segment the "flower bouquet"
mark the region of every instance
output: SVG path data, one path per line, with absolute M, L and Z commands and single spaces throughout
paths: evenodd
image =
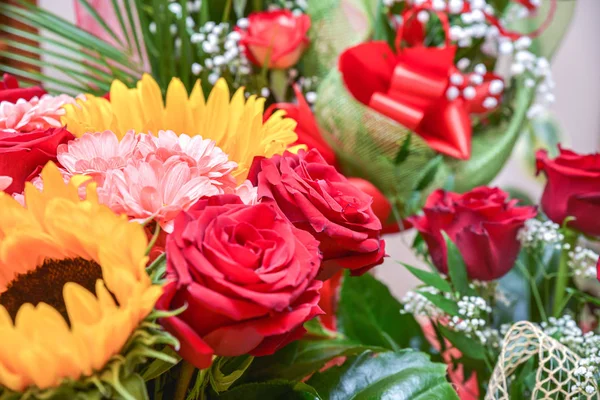
M 339 143 L 369 149 L 370 141 L 395 144 L 391 159 L 374 157 L 373 167 L 393 165 L 394 181 L 364 167 L 364 173 L 395 205 L 415 212 L 423 196 L 456 174 L 455 187 L 465 189 L 492 177 L 495 172 L 482 172 L 486 179 L 457 173 L 493 159 L 498 170 L 510 150 L 535 93 L 547 77 L 545 63 L 522 54 L 526 76 L 509 79 L 491 72 L 498 62 L 483 47 L 452 36 L 457 18 L 488 16 L 509 7 L 503 2 L 457 10 L 431 2 L 322 1 L 237 0 L 209 1 L 123 0 L 104 2 L 77 0 L 78 24 L 72 24 L 26 1 L 0 3 L 0 12 L 22 25 L 0 25 L 9 48 L 0 55 L 33 68 L 0 65 L 5 73 L 0 88 L 0 400 L 27 399 L 395 399 L 519 398 L 563 391 L 565 398 L 590 398 L 596 394 L 597 337 L 596 324 L 593 236 L 600 232 L 587 215 L 595 210 L 596 158 L 561 150 L 557 159 L 539 152 L 538 165 L 550 180 L 541 204 L 551 223 L 531 205 L 520 206 L 501 190 L 480 187 L 464 194 L 434 190 L 422 213 L 407 220 L 421 233 L 413 246 L 432 266 L 432 272 L 406 267 L 425 283 L 400 302 L 369 271 L 383 262 L 382 213 L 391 212 L 383 195 L 367 181 L 352 179 L 352 154 Z M 439 90 L 439 76 L 451 70 L 452 87 L 444 87 L 439 107 L 452 116 L 453 123 L 435 117 L 407 132 L 393 121 L 400 99 L 387 87 L 359 87 L 352 77 L 365 49 L 372 58 L 376 77 L 393 68 L 405 90 L 417 64 L 438 64 L 431 51 L 445 56 L 428 81 L 410 80 L 408 87 Z M 366 126 L 377 131 L 388 126 L 395 138 L 351 136 Z M 339 65 L 351 65 L 348 77 L 334 71 L 321 80 L 347 46 Z M 473 65 L 473 71 L 452 66 L 460 50 Z M 351 128 L 342 141 L 327 119 Z M 357 113 L 336 113 L 342 102 L 356 106 Z M 359 44 L 371 34 L 391 42 Z M 409 188 L 410 201 L 398 196 L 399 183 Z M 36 66 L 57 70 L 60 77 L 36 71 Z M 470 161 L 454 161 L 434 153 L 463 158 L 471 151 Z M 432 106 L 412 98 L 406 107 Z M 412 165 L 421 173 L 401 176 Z M 488 155 L 484 143 L 503 154 Z M 510 34 L 507 42 L 528 46 Z M 561 179 L 573 181 L 567 194 Z M 500 31 L 505 21 L 489 20 Z M 533 10 L 536 4 L 520 1 L 521 6 Z M 27 40 L 55 46 L 39 48 Z

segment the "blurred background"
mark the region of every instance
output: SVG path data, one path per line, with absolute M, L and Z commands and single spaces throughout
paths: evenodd
M 592 152 L 600 150 L 600 74 L 597 69 L 600 64 L 600 46 L 596 43 L 600 35 L 600 0 L 578 0 L 571 26 L 552 62 L 552 68 L 556 85 L 554 92 L 557 99 L 550 111 L 560 130 L 562 144 L 579 152 Z M 384 265 L 376 269 L 376 274 L 388 284 L 396 296 L 400 297 L 416 284 L 416 280 L 401 267 L 397 261 L 419 266 L 420 262 L 414 257 L 410 248 L 414 235 L 411 231 L 402 234 L 388 235 L 387 240 L 387 251 L 389 255 Z M 535 179 L 533 170 L 526 165 L 525 158 L 526 151 L 522 143 L 513 154 L 512 159 L 493 183 L 494 186 L 517 188 L 537 200 L 541 192 L 541 184 Z M 38 0 L 39 5 L 71 21 L 75 19 L 73 0 Z

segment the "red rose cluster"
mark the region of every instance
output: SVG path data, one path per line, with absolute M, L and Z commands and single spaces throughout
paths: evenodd
M 445 232 L 456 245 L 464 260 L 469 278 L 484 281 L 496 280 L 506 274 L 513 266 L 519 253 L 520 243 L 517 238 L 517 233 L 524 225 L 525 221 L 536 216 L 536 208 L 532 206 L 516 206 L 517 200 L 508 200 L 508 193 L 496 188 L 480 187 L 464 194 L 458 194 L 438 189 L 430 195 L 423 210 L 425 215 L 409 219 L 420 232 L 428 246 L 434 264 L 443 274 L 448 272 L 446 243 L 441 232 Z
M 319 305 L 321 282 L 346 267 L 354 274 L 361 274 L 383 261 L 385 243 L 380 239 L 381 224 L 373 212 L 370 197 L 352 185 L 315 150 L 256 160 L 250 177 L 258 188 L 259 204 L 245 205 L 236 195 L 223 195 L 202 199 L 176 219 L 173 232 L 166 241 L 168 283 L 163 296 L 157 304 L 160 309 L 171 310 L 187 305 L 182 314 L 162 320 L 163 326 L 180 340 L 182 356 L 199 368 L 210 366 L 213 355 L 234 356 L 249 354 L 257 356 L 271 354 L 304 334 L 303 324 L 323 312 Z

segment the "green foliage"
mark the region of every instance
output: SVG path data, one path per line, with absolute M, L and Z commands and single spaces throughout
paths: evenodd
M 241 356 L 233 358 L 220 357 L 213 361 L 209 373 L 209 378 L 211 386 L 216 393 L 220 393 L 226 391 L 241 377 L 251 364 L 254 358 L 251 356 Z
M 448 293 L 452 291 L 452 288 L 450 284 L 440 276 L 440 274 L 436 272 L 430 272 L 404 264 L 403 264 L 408 271 L 425 284 L 433 287 L 439 290 L 439 291 Z
M 340 367 L 334 367 L 315 375 L 309 379 L 308 384 L 315 388 L 322 399 L 334 400 L 361 399 L 396 400 L 436 399 L 443 400 L 458 400 L 458 396 L 446 379 L 446 368 L 444 364 L 432 363 L 427 355 L 409 350 L 394 352 L 389 352 L 378 354 L 367 352 L 350 358 Z
M 118 38 L 116 45 L 109 44 L 79 28 L 72 23 L 26 1 L 16 0 L 16 5 L 4 2 L 0 4 L 0 13 L 36 30 L 48 30 L 53 36 L 31 33 L 24 29 L 0 25 L 0 32 L 10 33 L 46 45 L 52 45 L 55 50 L 35 49 L 32 55 L 24 55 L 11 51 L 3 52 L 2 57 L 23 62 L 33 66 L 41 66 L 57 71 L 66 77 L 61 79 L 50 77 L 29 69 L 17 69 L 0 64 L 0 69 L 20 77 L 39 80 L 45 83 L 50 91 L 57 91 L 75 94 L 84 93 L 105 94 L 113 78 L 122 80 L 126 85 L 132 85 L 143 72 L 140 56 L 136 57 L 131 39 L 125 44 Z M 114 33 L 96 13 L 91 13 L 93 17 L 107 33 L 114 37 Z M 136 22 L 129 18 L 125 19 L 119 10 L 118 15 L 119 21 L 130 29 Z M 11 40 L 10 46 L 31 52 L 31 46 Z M 91 8 L 86 0 L 78 0 L 83 7 L 89 10 Z M 130 0 L 123 0 L 124 8 L 127 9 L 133 6 Z M 48 56 L 41 62 L 36 58 L 36 54 Z
M 386 286 L 369 274 L 358 277 L 348 277 L 343 281 L 337 315 L 339 331 L 349 339 L 361 344 L 380 347 L 392 350 L 397 350 L 410 347 L 417 349 L 428 349 L 429 345 L 423 335 L 421 328 L 412 315 L 400 313 L 402 306 L 391 294 Z
M 211 393 L 208 398 L 212 400 L 263 400 L 267 399 L 272 400 L 322 400 L 313 388 L 306 384 L 299 382 L 280 380 L 274 380 L 260 383 L 251 383 L 239 386 L 220 394 Z
M 448 273 L 454 289 L 458 292 L 461 297 L 466 296 L 472 296 L 476 294 L 474 290 L 470 286 L 465 264 L 462 256 L 456 245 L 454 243 L 446 233 L 447 232 L 442 232 L 445 241 L 447 252 Z
M 354 355 L 359 354 L 367 350 L 378 351 L 383 351 L 387 349 L 364 345 L 347 339 L 335 339 L 331 340 L 302 340 L 294 342 L 272 355 L 263 357 L 257 357 L 242 378 L 243 382 L 257 382 L 272 379 L 300 380 L 319 370 L 329 361 L 337 357 Z

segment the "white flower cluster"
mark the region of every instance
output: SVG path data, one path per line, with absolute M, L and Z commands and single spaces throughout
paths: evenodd
M 235 31 L 231 31 L 228 23 L 217 23 L 210 21 L 205 24 L 195 33 L 191 35 L 191 40 L 192 44 L 196 45 L 200 58 L 203 59 L 203 63 L 195 63 L 191 66 L 193 75 L 199 75 L 204 69 L 209 71 L 208 79 L 211 84 L 215 83 L 225 70 L 229 71 L 233 76 L 246 75 L 251 74 L 251 68 L 248 60 L 244 53 L 243 48 L 239 43 L 241 36 L 239 32 Z M 239 19 L 238 26 L 247 26 L 247 19 Z
M 469 75 L 469 80 L 466 87 L 461 91 L 458 86 L 463 86 L 465 79 L 462 74 L 458 73 L 452 74 L 449 79 L 450 83 L 446 92 L 447 99 L 451 101 L 459 97 L 468 100 L 474 99 L 477 93 L 475 87 L 481 85 L 484 81 L 484 75 L 488 72 L 484 64 L 480 63 L 480 64 L 475 65 L 473 73 Z M 485 98 L 482 105 L 487 109 L 494 109 L 498 104 L 498 100 L 494 96 L 501 94 L 504 89 L 504 81 L 497 79 L 491 81 L 488 89 L 488 93 L 490 96 Z M 467 59 L 461 59 L 460 61 L 466 60 L 467 62 L 459 63 L 468 66 L 469 62 Z
M 579 277 L 596 279 L 596 266 L 600 256 L 592 250 L 578 246 L 574 250 L 569 252 L 569 258 L 568 265 L 575 276 Z
M 560 231 L 560 226 L 552 221 L 545 221 L 543 222 L 534 218 L 526 221 L 524 227 L 519 232 L 517 237 L 523 247 L 527 248 L 530 247 L 537 247 L 540 243 L 545 244 L 553 244 L 562 243 L 564 236 Z
M 589 359 L 584 358 L 584 359 L 579 360 L 572 374 L 579 379 L 571 388 L 571 392 L 575 393 L 580 392 L 584 392 L 589 395 L 593 395 L 597 392 L 597 388 L 594 384 L 596 379 L 596 374 L 598 370 L 597 366 L 592 364 Z
M 453 316 L 449 321 L 448 326 L 453 328 L 456 332 L 462 332 L 470 335 L 480 333 L 487 324 L 485 317 L 492 311 L 491 308 L 483 298 L 474 296 L 466 296 L 457 302 L 458 308 L 459 306 L 458 316 Z
M 401 299 L 401 303 L 405 306 L 401 312 L 412 314 L 416 317 L 426 317 L 436 319 L 446 315 L 443 311 L 436 306 L 428 299 L 419 292 L 429 293 L 439 295 L 440 291 L 433 287 L 426 286 L 418 289 L 418 291 L 410 291 Z

